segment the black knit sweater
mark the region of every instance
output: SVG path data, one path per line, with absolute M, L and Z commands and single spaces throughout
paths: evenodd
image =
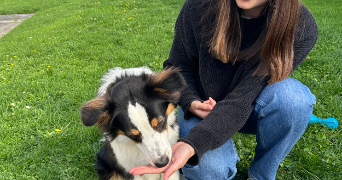
M 262 79 L 252 75 L 261 60 L 256 56 L 247 61 L 233 64 L 229 63 L 223 63 L 212 56 L 208 51 L 208 47 L 205 39 L 201 35 L 201 31 L 203 24 L 200 23 L 201 18 L 207 8 L 200 0 L 187 0 L 184 5 L 176 21 L 174 38 L 169 57 L 164 63 L 164 68 L 173 66 L 180 67 L 182 75 L 184 76 L 188 86 L 182 94 L 179 104 L 185 114 L 185 120 L 195 116 L 188 109 L 191 103 L 195 100 L 205 101 L 211 96 L 217 103 L 209 115 L 194 127 L 187 136 L 180 139 L 190 145 L 195 149 L 196 155 L 189 159 L 188 164 L 193 165 L 197 165 L 200 159 L 205 152 L 219 147 L 229 140 L 231 137 L 243 127 L 253 110 L 255 100 L 266 86 L 268 78 Z M 301 64 L 313 47 L 317 38 L 317 27 L 314 19 L 310 13 L 305 7 L 301 7 L 300 16 L 298 20 L 294 42 L 294 59 L 293 70 Z M 249 19 L 241 18 L 242 40 L 240 50 L 248 47 L 254 43 L 266 25 L 266 16 L 254 19 Z

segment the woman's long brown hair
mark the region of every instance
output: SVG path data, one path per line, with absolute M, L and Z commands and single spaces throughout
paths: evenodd
M 270 0 L 264 11 L 261 13 L 267 13 L 267 26 L 258 39 L 252 46 L 243 51 L 239 52 L 241 41 L 240 16 L 240 11 L 235 1 L 236 0 L 217 0 L 216 6 L 212 6 L 203 20 L 206 18 L 210 18 L 211 14 L 216 12 L 214 27 L 209 33 L 211 38 L 208 43 L 209 47 L 209 52 L 224 63 L 230 62 L 234 64 L 236 61 L 247 60 L 260 53 L 260 63 L 253 75 L 263 77 L 270 75 L 269 85 L 284 79 L 291 73 L 293 62 L 293 42 L 300 6 L 299 0 Z

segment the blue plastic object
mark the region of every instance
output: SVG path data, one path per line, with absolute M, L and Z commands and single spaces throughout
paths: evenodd
M 319 123 L 324 125 L 328 128 L 330 129 L 334 129 L 338 127 L 339 123 L 338 123 L 337 119 L 333 118 L 322 119 L 318 118 L 314 115 L 313 114 L 309 121 L 309 124 L 314 123 Z

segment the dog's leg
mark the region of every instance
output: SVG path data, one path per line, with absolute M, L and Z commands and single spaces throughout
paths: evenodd
M 95 168 L 97 172 L 99 179 L 104 180 L 129 180 L 133 179 L 133 175 L 125 171 L 122 166 L 119 165 L 112 151 L 108 142 L 105 142 L 105 143 L 101 148 L 98 154 L 97 155 L 97 160 L 95 164 Z

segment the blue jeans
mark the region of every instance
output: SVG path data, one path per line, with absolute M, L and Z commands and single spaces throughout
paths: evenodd
M 255 107 L 253 112 L 240 132 L 243 133 L 255 134 L 257 143 L 254 160 L 248 170 L 250 177 L 254 180 L 275 180 L 277 170 L 280 163 L 287 155 L 304 132 L 312 115 L 313 107 L 316 102 L 316 98 L 307 87 L 297 80 L 292 78 L 288 78 L 284 80 L 273 84 L 266 87 L 255 101 Z M 205 153 L 197 166 L 191 166 L 187 164 L 182 168 L 183 173 L 186 179 L 191 180 L 231 180 L 237 173 L 236 163 L 240 160 L 232 138 L 225 143 L 225 144 L 218 148 Z M 201 119 L 194 117 L 188 120 L 184 120 L 184 113 L 179 107 L 178 114 L 178 118 L 180 129 L 180 136 L 184 138 L 190 131 Z

